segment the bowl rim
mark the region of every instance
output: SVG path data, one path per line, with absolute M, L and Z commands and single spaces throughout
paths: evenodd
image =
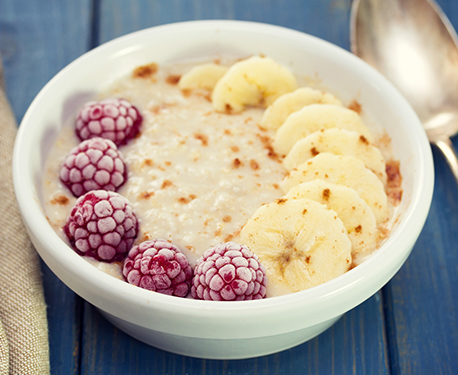
M 60 249 L 72 250 L 54 231 L 48 223 L 40 204 L 34 198 L 32 183 L 24 183 L 24 169 L 28 172 L 26 160 L 23 156 L 30 141 L 25 134 L 33 122 L 34 113 L 41 100 L 46 97 L 63 75 L 71 73 L 83 61 L 115 49 L 117 45 L 124 44 L 153 32 L 173 32 L 188 28 L 209 30 L 220 29 L 228 33 L 234 29 L 273 34 L 294 38 L 301 38 L 311 43 L 318 43 L 327 51 L 338 54 L 366 74 L 370 74 L 379 86 L 400 103 L 406 113 L 420 130 L 421 124 L 417 116 L 404 97 L 379 73 L 360 59 L 349 52 L 329 42 L 308 34 L 280 26 L 257 22 L 224 20 L 204 20 L 172 23 L 148 28 L 113 39 L 87 52 L 72 62 L 55 75 L 43 88 L 34 99 L 23 118 L 16 139 L 13 156 L 13 172 L 14 186 L 21 213 L 32 238 L 38 238 L 46 249 L 47 255 L 39 251 L 46 264 L 51 257 L 72 274 L 83 278 L 89 287 L 98 289 L 109 298 L 122 298 L 124 303 L 148 306 L 166 310 L 186 309 L 188 314 L 197 314 L 203 310 L 210 309 L 215 312 L 256 314 L 260 311 L 279 306 L 296 305 L 299 301 L 308 306 L 318 303 L 324 303 L 337 296 L 341 296 L 356 285 L 362 285 L 374 276 L 367 272 L 377 263 L 376 270 L 400 262 L 394 273 L 401 266 L 409 254 L 426 220 L 432 199 L 434 182 L 434 175 L 431 150 L 425 133 L 419 132 L 415 146 L 419 159 L 419 163 L 425 167 L 418 170 L 417 186 L 413 190 L 411 201 L 401 221 L 394 232 L 370 259 L 339 277 L 310 289 L 291 294 L 252 301 L 242 301 L 220 302 L 178 298 L 155 293 L 136 287 L 102 272 L 94 272 L 95 268 L 77 255 L 73 250 L 63 254 Z M 362 298 L 361 302 L 370 297 L 377 289 Z M 354 306 L 346 306 L 344 313 Z M 381 287 L 389 280 L 383 280 Z M 68 260 L 73 257 L 70 267 Z M 32 181 L 29 175 L 26 181 Z M 40 222 L 35 220 L 40 217 Z

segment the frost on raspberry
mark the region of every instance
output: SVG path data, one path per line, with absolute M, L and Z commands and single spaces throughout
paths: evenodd
M 259 258 L 244 245 L 231 242 L 227 242 L 208 249 L 198 261 L 194 271 L 194 276 L 191 291 L 192 297 L 196 299 L 221 301 L 240 300 L 263 299 L 266 295 L 267 279 L 265 267 L 260 263 Z
M 186 257 L 179 248 L 166 240 L 162 239 L 155 239 L 143 242 L 130 250 L 123 267 L 123 274 L 127 282 L 140 287 L 146 289 L 164 294 L 182 297 L 186 297 L 190 290 L 193 273 L 192 269 Z
M 92 190 L 104 190 L 115 191 L 125 183 L 127 179 L 127 169 L 122 156 L 113 142 L 103 138 L 97 137 L 81 142 L 78 146 L 74 147 L 66 157 L 61 168 L 60 175 L 60 179 L 75 196 L 78 197 Z
M 130 140 L 136 136 L 139 131 L 142 121 L 142 117 L 138 109 L 125 99 L 110 98 L 98 102 L 92 101 L 85 104 L 78 114 L 76 121 L 76 134 L 80 140 L 84 140 L 96 137 L 100 137 L 108 139 L 112 141 L 118 146 L 127 144 Z
M 98 260 L 107 262 L 122 261 L 132 247 L 139 230 L 139 224 L 136 216 L 129 202 L 122 196 L 115 192 L 100 190 L 95 190 L 87 193 L 76 200 L 75 205 L 72 209 L 63 229 L 69 240 L 71 245 L 76 252 L 81 255 L 92 257 Z

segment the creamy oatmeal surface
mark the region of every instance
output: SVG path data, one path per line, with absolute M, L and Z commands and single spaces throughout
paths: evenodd
M 177 86 L 178 77 L 190 69 L 189 64 L 169 66 L 161 66 L 156 73 L 149 74 L 147 69 L 137 69 L 132 76 L 125 77 L 101 94 L 98 99 L 115 96 L 123 97 L 135 105 L 141 112 L 144 118 L 140 135 L 127 145 L 119 148 L 124 157 L 128 170 L 128 181 L 118 192 L 130 201 L 140 221 L 140 234 L 137 242 L 151 238 L 164 238 L 170 240 L 184 251 L 192 265 L 201 254 L 210 247 L 222 242 L 237 241 L 240 230 L 257 208 L 282 196 L 279 184 L 286 174 L 280 160 L 274 154 L 270 145 L 272 133 L 260 129 L 257 124 L 264 110 L 257 108 L 248 109 L 240 114 L 230 115 L 214 112 L 207 91 L 182 92 Z M 51 224 L 65 238 L 62 227 L 76 199 L 68 191 L 59 180 L 58 176 L 64 157 L 78 142 L 74 134 L 73 123 L 64 128 L 48 158 L 44 183 L 45 208 Z
M 217 244 L 230 241 L 240 242 L 240 231 L 258 208 L 285 196 L 279 185 L 288 173 L 282 165 L 283 158 L 276 155 L 272 146 L 275 130 L 263 130 L 259 125 L 265 109 L 250 107 L 237 114 L 216 112 L 211 104 L 210 91 L 201 89 L 189 91 L 178 89 L 179 78 L 197 64 L 176 64 L 168 66 L 158 66 L 153 63 L 136 69 L 129 75 L 116 82 L 101 92 L 95 100 L 113 97 L 125 98 L 138 108 L 144 118 L 139 135 L 127 145 L 119 147 L 128 168 L 128 181 L 117 191 L 130 201 L 140 223 L 140 232 L 136 244 L 148 239 L 161 238 L 169 240 L 184 252 L 192 267 L 204 251 Z M 71 118 L 60 134 L 48 158 L 43 184 L 43 200 L 49 222 L 64 240 L 68 241 L 62 229 L 76 199 L 59 180 L 59 172 L 65 157 L 79 142 L 74 132 L 75 118 Z M 392 161 L 389 136 L 377 133 L 376 145 L 380 148 L 387 163 L 388 182 L 386 187 L 392 219 L 401 196 L 399 164 Z M 89 262 L 105 272 L 122 279 L 121 269 L 122 263 L 105 263 L 86 257 Z M 381 241 L 388 236 L 393 219 L 379 227 Z M 272 284 L 268 295 L 283 294 L 289 292 Z M 355 100 L 347 106 L 360 114 L 361 108 Z M 365 260 L 367 254 L 363 257 L 353 257 L 353 267 Z M 229 66 L 232 62 L 222 62 Z

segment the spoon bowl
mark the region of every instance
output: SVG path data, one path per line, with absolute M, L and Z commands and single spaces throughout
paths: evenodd
M 433 0 L 355 0 L 352 7 L 350 36 L 352 52 L 384 74 L 401 92 L 413 107 L 421 121 L 431 143 L 435 144 L 443 151 L 458 183 L 458 162 L 456 152 L 450 138 L 458 132 L 458 37 L 452 25 L 438 5 Z

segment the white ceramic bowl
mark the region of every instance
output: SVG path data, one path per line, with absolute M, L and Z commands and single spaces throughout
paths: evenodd
M 107 43 L 87 53 L 66 67 L 47 84 L 32 103 L 20 126 L 14 153 L 14 184 L 21 211 L 30 236 L 40 255 L 53 272 L 76 293 L 97 307 L 114 324 L 127 333 L 151 345 L 173 352 L 196 357 L 225 359 L 254 357 L 279 351 L 305 342 L 331 326 L 343 314 L 369 298 L 391 279 L 407 258 L 425 222 L 432 198 L 433 184 L 433 165 L 430 147 L 417 116 L 402 96 L 376 71 L 351 54 L 329 43 L 303 33 L 265 24 L 231 21 L 198 21 L 160 26 L 130 34 Z M 154 61 L 162 63 L 194 58 L 211 57 L 222 55 L 244 57 L 253 54 L 264 54 L 291 68 L 296 73 L 320 78 L 330 90 L 347 102 L 356 97 L 362 105 L 366 118 L 384 127 L 392 139 L 393 152 L 401 164 L 403 195 L 396 224 L 389 238 L 371 258 L 342 276 L 317 287 L 294 294 L 254 301 L 226 302 L 202 301 L 172 297 L 152 292 L 133 286 L 97 270 L 71 250 L 49 225 L 41 204 L 41 179 L 44 163 L 51 145 L 65 120 L 80 106 L 85 98 L 137 66 Z

